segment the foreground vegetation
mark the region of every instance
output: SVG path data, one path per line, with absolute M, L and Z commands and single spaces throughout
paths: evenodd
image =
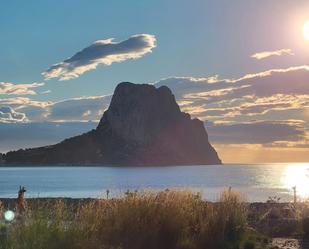
M 260 236 L 247 226 L 247 218 L 248 210 L 240 195 L 230 190 L 225 190 L 216 204 L 203 202 L 201 195 L 186 191 L 167 191 L 156 193 L 150 192 L 128 193 L 124 198 L 107 200 L 94 200 L 76 207 L 68 205 L 61 201 L 54 203 L 38 203 L 30 208 L 19 218 L 9 225 L 3 226 L 0 241 L 0 249 L 130 249 L 242 249 L 267 248 L 267 239 Z

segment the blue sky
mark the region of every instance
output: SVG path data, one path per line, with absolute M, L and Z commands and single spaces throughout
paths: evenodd
M 255 72 L 268 69 L 269 65 L 250 60 L 249 55 L 255 52 L 267 49 L 275 49 L 283 47 L 290 47 L 294 41 L 290 38 L 291 32 L 287 24 L 293 17 L 304 11 L 303 5 L 308 9 L 306 1 L 271 1 L 213 1 L 197 0 L 189 1 L 185 0 L 133 1 L 68 1 L 9 1 L 1 3 L 0 28 L 1 32 L 0 47 L 1 54 L 0 63 L 0 69 L 1 81 L 23 83 L 43 80 L 41 73 L 51 65 L 63 60 L 97 40 L 111 38 L 123 40 L 135 34 L 145 33 L 155 35 L 157 39 L 157 47 L 154 52 L 139 60 L 133 60 L 111 66 L 100 66 L 97 70 L 84 74 L 80 78 L 60 84 L 55 80 L 50 80 L 45 88 L 53 91 L 47 96 L 38 96 L 34 98 L 57 100 L 84 95 L 105 94 L 112 92 L 116 84 L 122 81 L 145 82 L 153 82 L 165 77 L 174 76 L 203 76 L 219 74 L 223 77 L 236 77 L 249 72 Z M 276 66 L 294 65 L 293 61 L 278 61 Z M 308 60 L 308 54 L 299 60 L 301 64 Z
M 116 1 L 83 1 L 79 0 L 53 1 L 29 1 L 2 1 L 0 5 L 0 28 L 1 32 L 0 47 L 0 82 L 9 82 L 15 85 L 45 82 L 44 86 L 34 87 L 36 94 L 0 94 L 0 100 L 19 97 L 29 98 L 27 101 L 38 101 L 29 108 L 11 101 L 3 101 L 2 107 L 9 106 L 15 110 L 17 117 L 27 116 L 27 123 L 36 122 L 77 121 L 73 118 L 65 118 L 63 112 L 72 112 L 72 104 L 78 110 L 80 103 L 76 98 L 109 95 L 120 81 L 129 81 L 137 83 L 160 83 L 160 79 L 169 78 L 172 90 L 176 92 L 180 91 L 179 85 L 172 85 L 181 77 L 198 78 L 219 75 L 219 79 L 237 79 L 252 73 L 258 73 L 274 69 L 285 69 L 307 65 L 309 58 L 309 42 L 304 39 L 302 33 L 302 26 L 309 18 L 309 1 L 281 0 L 218 0 L 214 1 L 196 0 Z M 115 38 L 115 42 L 125 41 L 137 34 L 152 34 L 156 40 L 156 46 L 139 58 L 127 60 L 109 65 L 98 65 L 96 69 L 88 71 L 73 79 L 61 81 L 57 78 L 45 79 L 42 74 L 56 63 L 60 63 L 98 40 Z M 283 115 L 272 112 L 256 115 L 243 113 L 242 115 L 232 118 L 195 115 L 206 121 L 217 122 L 221 121 L 242 124 L 251 120 L 259 122 L 276 122 L 284 120 L 292 120 L 304 121 L 303 126 L 309 129 L 307 116 L 291 114 L 294 109 Z M 36 118 L 38 106 L 42 109 L 49 103 L 61 102 L 69 100 L 70 106 L 57 111 L 58 119 L 45 118 Z M 259 60 L 252 58 L 253 54 L 265 51 L 278 51 L 287 48 L 291 53 Z M 95 105 L 91 102 L 92 108 L 107 105 L 109 101 L 100 97 Z M 186 109 L 194 116 L 202 106 L 195 104 Z M 308 89 L 302 86 L 302 91 L 296 93 L 306 96 Z M 95 122 L 102 111 L 88 118 Z M 189 98 L 176 94 L 179 102 Z M 307 112 L 306 103 L 298 111 Z M 82 103 L 87 102 L 85 114 L 90 102 L 83 99 Z M 297 72 L 308 69 L 298 68 Z M 276 137 L 275 143 L 281 139 Z M 246 82 L 238 84 L 245 86 Z M 283 93 L 278 91 L 273 95 Z M 204 87 L 199 91 L 206 91 Z M 218 143 L 223 142 L 218 138 Z M 236 141 L 230 141 L 233 145 Z

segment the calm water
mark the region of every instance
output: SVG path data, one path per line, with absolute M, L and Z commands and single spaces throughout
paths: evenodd
M 104 196 L 106 189 L 110 190 L 111 195 L 120 195 L 129 190 L 152 188 L 150 189 L 160 190 L 168 188 L 189 188 L 197 191 L 201 191 L 204 197 L 209 200 L 216 200 L 220 191 L 224 188 L 229 186 L 240 191 L 246 196 L 248 201 L 263 201 L 267 200 L 269 196 L 280 196 L 284 200 L 292 201 L 292 187 L 296 185 L 299 198 L 306 198 L 309 194 L 309 163 L 307 164 L 265 164 L 243 165 L 205 166 L 183 166 L 143 168 L 133 167 L 128 168 L 122 167 L 46 167 L 39 168 L 33 167 L 0 167 L 0 197 L 15 197 L 19 185 L 24 185 L 28 190 L 26 194 L 29 197 L 97 197 Z

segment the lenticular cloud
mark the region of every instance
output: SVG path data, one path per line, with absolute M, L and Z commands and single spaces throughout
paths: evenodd
M 141 57 L 148 53 L 152 52 L 152 49 L 156 47 L 156 39 L 154 35 L 146 34 L 133 35 L 128 39 L 120 42 L 116 42 L 112 39 L 102 40 L 98 40 L 88 47 L 85 48 L 68 59 L 54 65 L 41 74 L 47 79 L 56 78 L 60 80 L 67 80 L 79 77 L 81 74 L 94 69 L 101 64 L 106 65 L 110 65 L 115 62 L 121 62 L 130 59 L 136 59 Z

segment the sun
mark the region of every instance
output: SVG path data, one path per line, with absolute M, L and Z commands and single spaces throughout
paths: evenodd
M 308 42 L 309 40 L 309 19 L 303 26 L 303 33 L 304 37 Z

